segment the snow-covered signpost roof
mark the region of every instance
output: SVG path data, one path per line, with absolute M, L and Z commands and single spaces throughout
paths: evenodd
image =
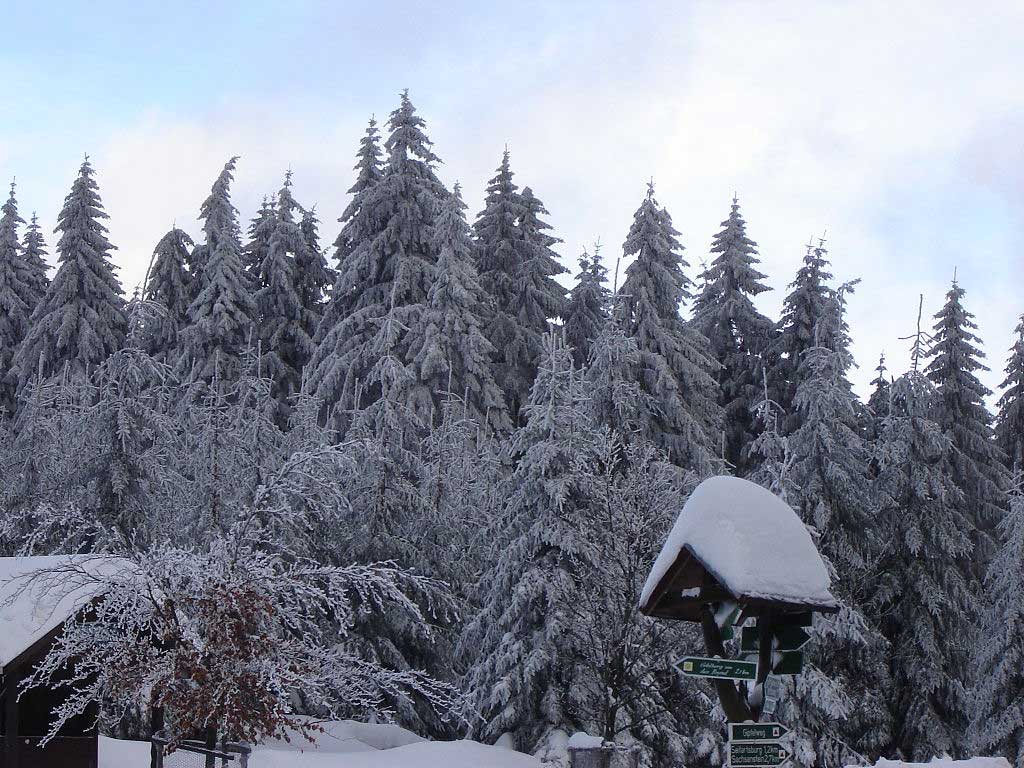
M 747 616 L 813 611 L 826 612 L 838 611 L 838 603 L 830 592 L 829 574 L 804 523 L 786 503 L 763 487 L 736 477 L 719 476 L 706 479 L 691 494 L 673 527 L 645 583 L 640 602 L 641 612 L 659 618 L 701 621 L 702 607 L 710 603 L 736 602 Z
M 723 475 L 704 480 L 689 497 L 647 579 L 640 599 L 640 611 L 652 617 L 700 622 L 707 656 L 685 656 L 675 666 L 684 675 L 710 678 L 729 722 L 755 721 L 774 712 L 778 697 L 770 692 L 779 686 L 766 686 L 770 675 L 799 675 L 803 665 L 802 647 L 811 637 L 802 627 L 811 625 L 814 612 L 837 612 L 840 604 L 831 593 L 829 574 L 804 523 L 784 501 L 753 482 Z M 728 659 L 724 642 L 740 627 L 742 659 Z

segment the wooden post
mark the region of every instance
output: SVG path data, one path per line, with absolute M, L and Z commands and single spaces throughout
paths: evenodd
M 216 758 L 213 753 L 217 747 L 217 730 L 215 726 L 211 726 L 206 729 L 205 744 L 208 751 L 205 760 L 205 768 L 216 768 Z
M 759 633 L 759 653 L 757 673 L 754 686 L 762 685 L 762 704 L 757 708 L 755 720 L 759 720 L 763 705 L 764 683 L 772 668 L 773 648 L 773 617 L 771 613 L 767 613 L 757 618 Z
M 151 705 L 150 712 L 150 729 L 151 755 L 151 768 L 162 768 L 163 764 L 164 744 L 156 741 L 154 737 L 162 734 L 164 723 L 164 711 L 162 706 L 155 705 Z
M 713 679 L 712 683 L 716 691 L 723 710 L 729 722 L 743 722 L 752 718 L 749 706 L 731 680 Z M 709 604 L 705 604 L 701 611 L 701 624 L 706 648 L 709 655 L 725 658 L 725 647 L 712 609 Z

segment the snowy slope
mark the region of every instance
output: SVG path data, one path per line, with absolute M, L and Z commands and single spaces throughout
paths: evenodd
M 290 742 L 276 741 L 255 748 L 250 759 L 251 768 L 541 768 L 541 762 L 532 757 L 499 747 L 485 745 L 470 741 L 430 742 L 396 726 L 343 722 L 323 723 L 326 733 L 318 736 L 314 745 L 299 737 Z M 149 743 L 117 740 L 100 736 L 98 768 L 135 768 L 149 764 Z
M 1009 763 L 1004 757 L 973 757 L 968 759 L 958 760 L 947 758 L 934 758 L 928 763 L 915 763 L 884 759 L 879 759 L 873 768 L 1011 768 Z
M 782 500 L 764 488 L 748 481 L 730 476 L 717 476 L 705 480 L 692 493 L 675 523 L 645 583 L 640 604 L 645 607 L 657 586 L 685 547 L 734 595 L 824 605 L 835 605 L 836 601 L 829 591 L 830 580 L 824 564 L 807 529 L 793 510 Z

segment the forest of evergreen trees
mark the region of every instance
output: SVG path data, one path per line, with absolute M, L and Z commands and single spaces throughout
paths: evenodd
M 698 275 L 652 184 L 639 202 L 620 254 L 628 265 L 614 287 L 600 249 L 582 253 L 572 290 L 564 290 L 557 238 L 539 193 L 516 181 L 507 150 L 487 186 L 484 208 L 469 222 L 459 189 L 443 186 L 425 124 L 405 93 L 382 132 L 372 119 L 356 153 L 355 179 L 332 251 L 319 242 L 317 215 L 288 174 L 245 229 L 230 198 L 237 157 L 228 160 L 199 208 L 200 242 L 176 227 L 158 239 L 143 289 L 128 300 L 118 279 L 95 172 L 86 158 L 66 198 L 50 247 L 34 216 L 26 225 L 12 187 L 0 220 L 0 544 L 4 554 L 111 553 L 141 563 L 166 595 L 227 594 L 263 573 L 267 643 L 238 664 L 278 659 L 265 710 L 387 717 L 428 736 L 464 735 L 546 755 L 577 729 L 642 747 L 647 766 L 719 765 L 724 734 L 711 687 L 673 672 L 672 659 L 702 647 L 694 627 L 654 621 L 636 611 L 643 580 L 688 491 L 709 474 L 733 473 L 761 483 L 786 499 L 809 527 L 833 574 L 842 612 L 818 619 L 805 673 L 788 681 L 778 717 L 797 732 L 795 762 L 832 768 L 884 756 L 1004 754 L 1024 766 L 1024 316 L 1009 354 L 995 414 L 977 372 L 986 368 L 964 289 L 954 281 L 933 322 L 914 335 L 911 370 L 890 372 L 880 359 L 867 403 L 853 392 L 846 303 L 857 284 L 834 281 L 824 243 L 809 247 L 776 320 L 762 315 L 752 299 L 769 288 L 736 199 Z M 184 708 L 185 693 L 133 678 L 126 616 L 143 609 L 126 596 L 102 649 L 93 640 L 74 651 L 93 662 L 109 724 L 131 719 L 126 678 Z M 341 647 L 348 666 L 327 669 L 318 653 Z M 225 699 L 210 710 L 225 719 L 232 704 Z M 209 619 L 196 599 L 196 628 Z

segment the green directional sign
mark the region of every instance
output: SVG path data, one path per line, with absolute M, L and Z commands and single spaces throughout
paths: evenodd
M 757 663 L 730 659 L 696 657 L 685 657 L 673 665 L 685 675 L 710 678 L 752 680 L 756 679 Z
M 781 625 L 771 627 L 774 638 L 773 647 L 778 650 L 786 651 L 799 649 L 811 639 L 810 635 L 802 626 L 792 625 Z M 743 627 L 741 638 L 741 650 L 745 652 L 755 652 L 760 648 L 759 627 Z
M 789 729 L 780 723 L 759 723 L 750 722 L 746 723 L 729 723 L 729 741 L 766 741 L 777 740 L 789 733 Z
M 802 627 L 793 625 L 782 625 L 773 628 L 773 634 L 777 641 L 775 648 L 782 651 L 797 650 L 807 643 L 811 638 L 810 634 Z
M 781 660 L 773 667 L 772 672 L 777 675 L 799 675 L 802 671 L 804 659 L 804 654 L 799 651 L 783 651 Z
M 790 759 L 791 755 L 779 742 L 729 742 L 729 763 L 731 768 L 772 768 L 783 765 Z

